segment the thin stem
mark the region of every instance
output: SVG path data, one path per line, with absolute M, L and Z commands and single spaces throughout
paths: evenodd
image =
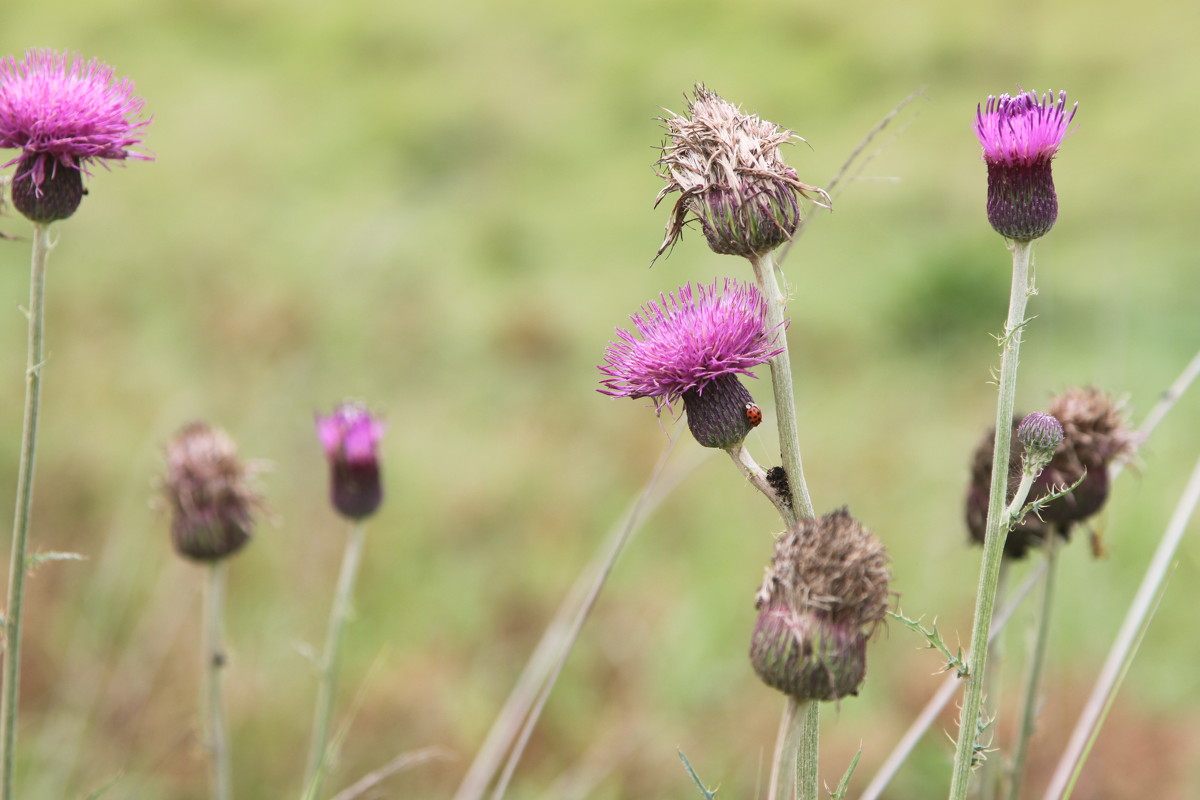
M 743 442 L 727 450 L 730 456 L 745 478 L 771 501 L 790 528 L 795 522 L 794 513 L 788 501 L 780 496 L 767 481 L 765 472 L 750 455 Z
M 792 511 L 795 519 L 813 518 L 815 514 L 804 477 L 799 447 L 798 428 L 784 314 L 786 299 L 780 289 L 776 274 L 776 265 L 772 253 L 767 253 L 751 260 L 758 286 L 766 301 L 767 309 L 766 326 L 776 337 L 776 344 L 784 350 L 769 361 L 771 371 L 783 466 L 787 474 L 792 496 Z
M 231 764 L 229 752 L 228 734 L 221 688 L 221 675 L 226 662 L 222 625 L 225 590 L 225 564 L 217 560 L 210 566 L 206 600 L 205 645 L 206 702 L 208 723 L 208 743 L 214 800 L 228 800 L 232 797 Z
M 1035 644 L 1029 660 L 1029 672 L 1023 702 L 1022 713 L 1017 742 L 1015 746 L 1008 793 L 1009 800 L 1019 800 L 1030 742 L 1035 728 L 1041 673 L 1048 647 L 1050 620 L 1056 580 L 1058 553 L 1057 534 L 1051 529 L 1047 534 L 1044 546 L 1046 557 L 1046 574 L 1043 586 L 1041 605 L 1038 611 Z
M 985 714 L 990 718 L 996 718 L 1000 704 L 998 671 L 1005 655 L 1002 638 L 998 636 L 989 636 L 988 645 L 988 662 L 991 667 L 988 671 L 984 687 Z M 982 765 L 982 783 L 979 795 L 980 800 L 992 800 L 997 796 L 998 782 L 1001 775 L 999 759 L 990 759 Z M 1008 559 L 1002 560 L 997 583 L 996 604 L 1003 606 L 1011 572 Z
M 325 647 L 320 666 L 320 675 L 311 741 L 306 771 L 303 798 L 311 800 L 319 795 L 321 782 L 330 763 L 329 733 L 338 672 L 338 658 L 344 624 L 348 615 L 365 539 L 366 526 L 360 521 L 354 524 L 345 549 L 331 612 Z
M 819 722 L 820 704 L 814 700 L 801 704 L 798 712 L 801 717 L 801 729 L 796 754 L 796 793 L 798 800 L 819 800 Z
M 51 245 L 48 224 L 36 223 L 34 227 L 30 285 L 30 303 L 27 311 L 28 327 L 25 401 L 11 553 L 7 608 L 5 619 L 7 648 L 5 652 L 0 737 L 0 799 L 11 800 L 14 796 L 14 776 L 19 694 L 20 656 L 24 587 L 35 468 L 42 378 L 46 266 Z
M 990 495 L 970 651 L 970 667 L 963 702 L 950 791 L 950 800 L 965 800 L 972 768 L 976 760 L 976 741 L 979 725 L 983 683 L 986 671 L 987 643 L 992 618 L 998 577 L 1007 532 L 1005 499 L 1009 473 L 1008 469 L 1019 352 L 1025 319 L 1025 309 L 1030 291 L 1029 272 L 1032 249 L 1032 242 L 1012 242 L 1013 268 L 1009 311 L 1001 344 L 1002 350 Z
M 790 796 L 790 780 L 784 780 L 783 775 L 795 775 L 794 764 L 795 749 L 791 741 L 799 706 L 795 698 L 787 697 L 778 730 L 767 797 L 771 800 L 787 800 Z
M 1128 611 L 1091 694 L 1078 721 L 1045 795 L 1046 800 L 1055 800 L 1065 797 L 1082 767 L 1082 762 L 1098 729 L 1097 725 L 1114 695 L 1117 686 L 1128 667 L 1135 647 L 1162 590 L 1166 576 L 1191 516 L 1200 502 L 1200 459 L 1198 461 Z

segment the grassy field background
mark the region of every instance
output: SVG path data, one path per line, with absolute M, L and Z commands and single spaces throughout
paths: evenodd
M 11 4 L 0 28 L 0 54 L 45 46 L 95 55 L 134 79 L 155 119 L 146 142 L 158 161 L 96 174 L 80 212 L 61 226 L 49 269 L 48 363 L 32 546 L 87 557 L 39 567 L 30 583 L 20 756 L 22 798 L 80 798 L 115 779 L 107 797 L 186 800 L 208 796 L 199 722 L 201 571 L 172 554 L 165 515 L 151 504 L 166 438 L 197 416 L 226 427 L 247 457 L 271 462 L 263 483 L 273 514 L 230 570 L 228 685 L 238 797 L 297 797 L 316 682 L 302 645 L 320 642 L 347 529 L 325 502 L 326 470 L 311 417 L 350 396 L 386 414 L 386 503 L 372 525 L 342 672 L 343 758 L 328 786 L 339 789 L 402 751 L 437 744 L 458 755 L 393 779 L 387 797 L 448 798 L 555 606 L 646 480 L 667 439 L 647 405 L 598 396 L 596 367 L 614 326 L 659 292 L 725 275 L 751 279 L 745 262 L 711 254 L 696 231 L 651 270 L 666 214 L 652 209 L 661 106 L 680 111 L 695 81 L 807 138 L 788 155 L 803 180 L 824 184 L 871 127 L 914 89 L 926 91 L 877 142 L 883 151 L 801 239 L 789 258 L 791 337 L 805 464 L 818 510 L 847 505 L 889 545 L 900 606 L 967 646 L 979 552 L 967 547 L 961 505 L 970 451 L 994 414 L 994 340 L 1005 315 L 1009 256 L 984 217 L 985 170 L 968 123 L 987 94 L 1066 88 L 1081 110 L 1055 168 L 1061 219 L 1037 249 L 1039 290 L 1024 351 L 1018 406 L 1033 411 L 1066 386 L 1094 384 L 1126 398 L 1138 422 L 1200 345 L 1197 229 L 1200 5 L 1170 1 L 1154 11 L 1114 2 L 1000 3 L 620 2 L 114 2 Z M 694 470 L 653 516 L 615 569 L 507 797 L 567 798 L 574 780 L 593 798 L 698 797 L 675 756 L 678 747 L 722 798 L 749 798 L 764 781 L 782 700 L 755 679 L 746 657 L 757 589 L 777 520 L 726 460 L 683 441 L 671 469 Z M 1110 555 L 1094 561 L 1082 536 L 1066 551 L 1032 785 L 1043 785 L 1200 448 L 1200 393 L 1192 393 L 1171 414 L 1098 520 Z M 1195 668 L 1198 543 L 1192 535 L 1076 798 L 1193 797 L 1200 791 L 1200 672 Z M 833 784 L 861 743 L 860 788 L 939 680 L 937 657 L 895 624 L 874 645 L 864 693 L 825 713 L 824 776 Z M 19 442 L 28 242 L 0 245 L 0 507 L 11 509 Z M 935 728 L 895 785 L 893 799 L 937 797 L 947 787 L 952 744 Z M 1019 618 L 1009 638 L 1003 703 L 1015 703 L 1027 625 Z M 776 452 L 768 423 L 749 442 L 763 464 Z M 28 237 L 28 223 L 8 217 L 0 228 Z

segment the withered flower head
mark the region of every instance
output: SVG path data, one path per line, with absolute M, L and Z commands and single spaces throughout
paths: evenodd
M 750 258 L 770 251 L 793 237 L 802 216 L 798 198 L 805 197 L 827 207 L 831 201 L 825 190 L 803 183 L 781 157 L 779 146 L 797 137 L 790 131 L 741 110 L 698 83 L 685 115 L 673 114 L 663 120 L 669 138 L 657 163 L 666 185 L 657 196 L 655 206 L 673 192 L 679 195 L 673 207 L 664 239 L 655 260 L 679 239 L 690 217 L 697 219 L 713 252 Z
M 212 561 L 226 558 L 241 549 L 250 538 L 253 511 L 260 505 L 260 500 L 249 484 L 250 475 L 237 456 L 235 444 L 225 432 L 198 421 L 184 426 L 169 442 L 167 448 L 167 471 L 164 488 L 172 513 L 172 540 L 177 551 L 183 556 L 200 561 Z
M 774 554 L 755 602 L 759 612 L 750 649 L 751 663 L 763 682 L 799 700 L 834 700 L 857 693 L 866 672 L 866 643 L 885 616 L 889 601 L 888 559 L 882 543 L 851 516 L 845 508 L 818 519 L 803 519 L 776 541 Z
M 1005 557 L 1023 558 L 1029 548 L 1043 543 L 1047 530 L 1054 529 L 1066 540 L 1071 526 L 1097 513 L 1107 498 L 1109 484 L 1108 469 L 1113 461 L 1132 452 L 1137 436 L 1127 426 L 1122 412 L 1109 395 L 1094 388 L 1073 388 L 1054 398 L 1047 413 L 1061 423 L 1063 438 L 1030 490 L 1028 503 L 1084 480 L 1071 492 L 1041 508 L 1041 518 L 1029 514 L 1009 533 L 1005 545 Z M 972 460 L 971 480 L 968 488 L 966 516 L 971 539 L 980 544 L 984 542 L 995 432 L 989 430 L 977 447 Z M 1021 449 L 1017 422 L 1014 418 L 1006 499 L 1011 502 L 1021 479 Z
M 1131 454 L 1136 442 L 1136 434 L 1128 427 L 1122 410 L 1109 395 L 1095 388 L 1071 388 L 1052 400 L 1048 412 L 1061 422 L 1064 432 L 1064 441 L 1035 484 L 1031 497 L 1043 496 L 1055 488 L 1072 485 L 1082 477 L 1082 482 L 1074 491 L 1051 504 L 1042 511 L 1043 519 L 1065 526 L 1086 519 L 1099 511 L 1107 498 L 1109 485 L 1108 468 L 1115 459 Z

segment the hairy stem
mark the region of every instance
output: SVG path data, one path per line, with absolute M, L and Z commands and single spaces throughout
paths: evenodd
M 325 647 L 320 664 L 320 674 L 311 741 L 305 777 L 304 799 L 311 800 L 319 795 L 321 782 L 330 764 L 329 733 L 338 672 L 338 658 L 344 624 L 349 613 L 354 587 L 365 539 L 366 528 L 362 522 L 356 522 L 347 541 L 331 612 Z
M 4 621 L 6 636 L 0 733 L 0 799 L 13 800 L 19 690 L 21 633 L 28 544 L 36 455 L 42 379 L 46 266 L 52 245 L 49 238 L 49 224 L 34 224 L 30 285 L 30 304 L 27 310 L 28 326 L 24 413 L 11 553 L 7 608 Z
M 801 704 L 798 713 L 801 717 L 801 732 L 796 754 L 796 767 L 795 774 L 797 800 L 818 800 L 820 788 L 819 783 L 819 719 L 820 705 L 816 700 Z
M 792 496 L 792 514 L 794 519 L 813 518 L 815 514 L 805 480 L 801 461 L 794 394 L 785 323 L 786 298 L 781 291 L 776 274 L 776 265 L 772 253 L 767 253 L 751 260 L 758 286 L 766 301 L 767 309 L 766 327 L 776 335 L 776 344 L 784 350 L 769 361 L 772 379 L 783 466 L 787 474 Z
M 212 797 L 216 800 L 229 800 L 232 796 L 231 763 L 229 751 L 228 735 L 221 688 L 221 677 L 226 661 L 222 627 L 225 586 L 225 565 L 220 560 L 210 565 L 206 595 L 205 644 L 206 706 L 208 729 L 207 745 L 210 752 L 210 765 L 212 780 Z
M 1006 495 L 1019 352 L 1025 319 L 1025 309 L 1030 291 L 1029 272 L 1032 249 L 1032 242 L 1012 242 L 1013 267 L 1009 310 L 1001 343 L 1001 359 L 990 494 L 982 559 L 970 648 L 970 664 L 962 707 L 950 792 L 950 800 L 962 800 L 966 797 L 972 768 L 976 760 L 976 746 L 984 677 L 986 673 L 987 643 L 1004 545 L 1007 536 Z

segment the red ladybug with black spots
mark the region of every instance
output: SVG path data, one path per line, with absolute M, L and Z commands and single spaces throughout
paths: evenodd
M 761 409 L 757 404 L 750 402 L 745 405 L 745 413 L 748 424 L 752 427 L 756 427 L 762 422 L 763 416 Z

